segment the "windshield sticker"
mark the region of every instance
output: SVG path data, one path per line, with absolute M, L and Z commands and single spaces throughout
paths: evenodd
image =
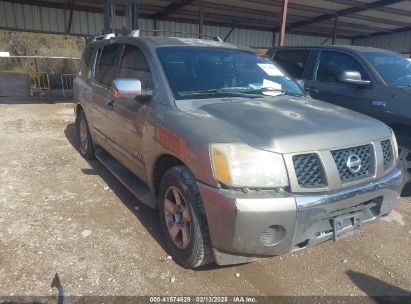
M 267 75 L 272 76 L 285 76 L 275 65 L 271 64 L 258 64 L 258 65 Z
M 268 88 L 273 90 L 275 91 L 264 91 L 263 94 L 269 96 L 278 96 L 283 94 L 282 91 L 282 85 L 278 83 L 265 79 L 263 81 L 263 88 Z

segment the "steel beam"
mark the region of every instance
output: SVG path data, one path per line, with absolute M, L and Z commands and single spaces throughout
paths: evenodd
M 177 11 L 185 6 L 190 4 L 194 2 L 196 0 L 176 0 L 170 4 L 162 10 L 153 15 L 153 18 L 159 19 L 167 17 L 167 16 L 176 11 Z
M 381 6 L 380 7 L 376 7 L 372 8 L 374 10 L 387 13 L 409 17 L 409 12 L 394 8 Z M 327 0 L 334 3 L 335 3 L 347 5 L 352 6 L 364 7 L 366 8 L 367 3 L 365 3 L 353 0 Z M 403 0 L 403 2 L 410 1 L 408 0 Z
M 306 26 L 311 24 L 329 20 L 334 18 L 336 15 L 341 16 L 345 16 L 357 13 L 382 7 L 404 1 L 405 0 L 380 0 L 371 3 L 367 3 L 360 6 L 356 6 L 341 10 L 337 12 L 334 15 L 330 14 L 321 15 L 313 18 L 309 21 L 303 21 L 294 23 L 289 26 L 289 29 L 293 29 Z

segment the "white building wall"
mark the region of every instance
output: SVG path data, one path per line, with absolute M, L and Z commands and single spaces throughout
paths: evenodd
M 300 35 L 287 33 L 285 37 L 285 45 L 289 46 L 308 45 L 327 45 L 332 44 L 332 37 L 316 36 Z M 351 45 L 351 40 L 349 39 L 342 39 L 338 38 L 340 39 L 336 39 L 336 44 L 341 45 Z
M 411 30 L 409 31 L 396 33 L 392 34 L 382 35 L 372 37 L 355 39 L 353 42 L 356 45 L 367 46 L 386 49 L 406 54 L 411 54 Z

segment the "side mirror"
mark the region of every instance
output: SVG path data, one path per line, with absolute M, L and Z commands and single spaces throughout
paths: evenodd
M 345 71 L 341 73 L 338 78 L 339 82 L 358 86 L 363 87 L 369 86 L 371 83 L 370 81 L 366 80 L 362 80 L 362 77 L 360 72 L 356 71 Z
M 115 79 L 113 83 L 112 91 L 112 95 L 115 97 L 119 97 L 128 99 L 133 100 L 137 99 L 140 97 L 149 97 L 153 96 L 151 91 L 142 90 L 142 85 L 140 80 L 136 79 L 129 79 L 123 78 L 125 79 Z

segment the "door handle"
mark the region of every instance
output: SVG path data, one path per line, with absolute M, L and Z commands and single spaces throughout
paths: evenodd
M 107 100 L 107 101 L 106 103 L 108 108 L 112 110 L 114 109 L 115 105 L 115 101 L 113 100 Z
M 304 89 L 306 90 L 306 91 L 310 93 L 312 93 L 319 94 L 320 92 L 318 88 L 310 87 Z

